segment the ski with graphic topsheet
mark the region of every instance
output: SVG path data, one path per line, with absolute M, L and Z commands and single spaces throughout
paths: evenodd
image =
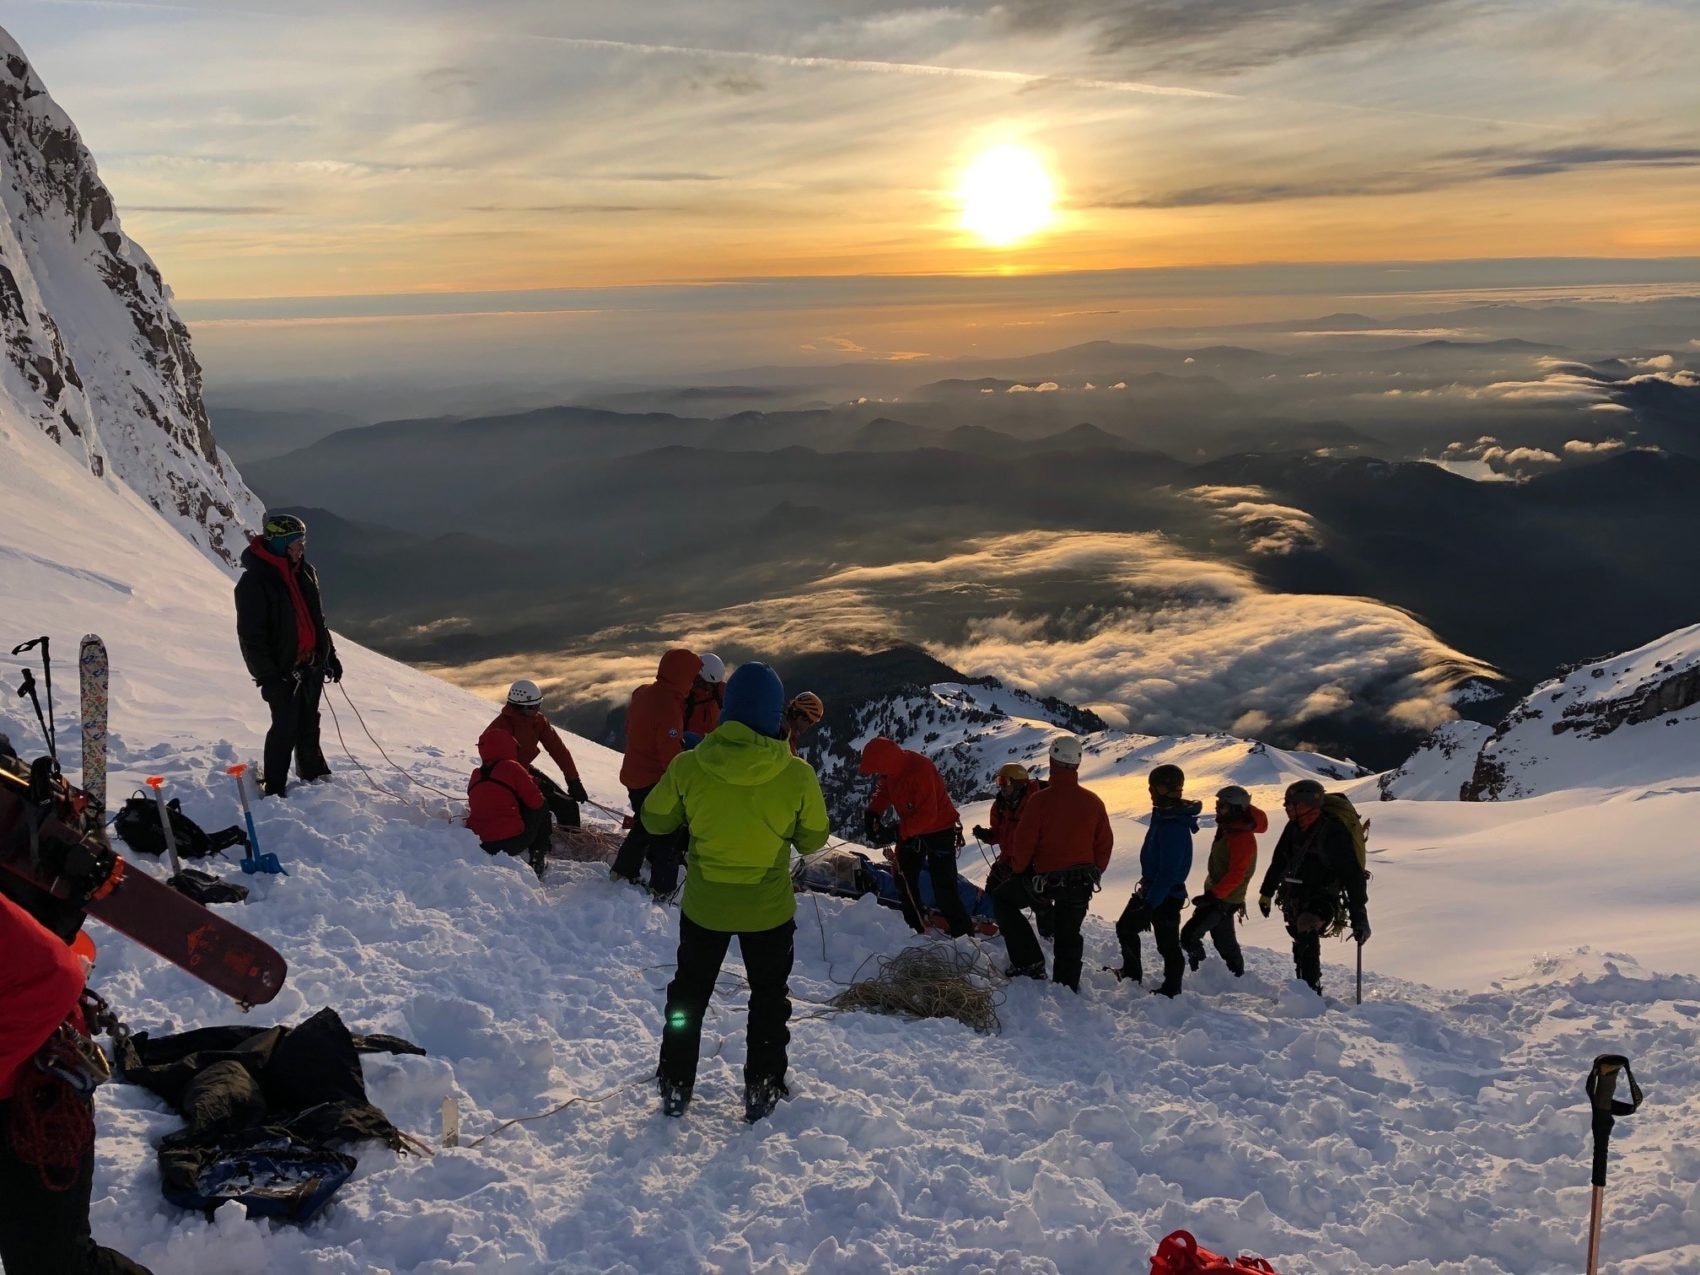
M 117 855 L 106 842 L 103 825 L 92 819 L 78 792 L 60 781 L 59 791 L 44 796 L 32 787 L 30 769 L 13 757 L 0 757 L 0 877 L 11 877 L 33 889 L 35 903 L 19 900 L 34 913 L 38 904 L 71 914 L 86 913 L 246 1007 L 268 1003 L 278 995 L 288 974 L 285 959 L 267 943 Z
M 82 786 L 98 819 L 104 823 L 107 791 L 107 753 L 109 678 L 108 653 L 99 635 L 88 634 L 82 638 L 79 652 L 82 759 Z

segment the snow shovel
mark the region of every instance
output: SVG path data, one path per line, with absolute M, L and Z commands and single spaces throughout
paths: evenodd
M 1588 1275 L 1597 1275 L 1601 1218 L 1610 1138 L 1616 1117 L 1633 1114 L 1641 1104 L 1643 1095 L 1633 1076 L 1627 1056 L 1607 1054 L 1596 1057 L 1586 1082 L 1586 1092 L 1592 1104 L 1593 1161 L 1592 1192 L 1587 1268 Z M 1623 1101 L 1614 1096 L 1620 1073 L 1628 1085 L 1629 1101 Z
M 248 768 L 246 764 L 240 763 L 227 768 L 227 773 L 235 779 L 248 833 L 247 853 L 240 862 L 241 870 L 248 875 L 259 873 L 288 875 L 275 853 L 260 854 L 257 833 L 248 799 L 244 775 Z

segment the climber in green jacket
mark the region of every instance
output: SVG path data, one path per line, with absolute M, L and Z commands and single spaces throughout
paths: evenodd
M 702 1019 L 732 937 L 738 938 L 750 989 L 745 1087 L 746 1119 L 763 1119 L 789 1091 L 786 1084 L 795 903 L 790 874 L 790 849 L 808 853 L 823 847 L 829 836 L 828 816 L 817 777 L 807 762 L 793 756 L 783 737 L 784 691 L 779 677 L 766 664 L 742 664 L 727 683 L 720 725 L 695 747 L 678 755 L 641 807 L 645 831 L 661 837 L 689 825 L 686 877 L 682 895 L 677 971 L 669 986 L 657 1076 L 665 1115 L 682 1116 L 691 1099 L 699 1054 Z

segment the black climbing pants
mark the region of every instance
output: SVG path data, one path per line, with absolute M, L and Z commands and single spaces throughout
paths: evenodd
M 292 757 L 297 778 L 304 783 L 331 773 L 320 743 L 320 703 L 324 684 L 322 673 L 303 666 L 296 677 L 274 681 L 260 688 L 262 695 L 271 712 L 271 722 L 264 743 L 264 790 L 266 795 L 282 795 L 286 790 Z
M 707 929 L 681 913 L 676 973 L 668 988 L 658 1070 L 663 1079 L 688 1086 L 694 1086 L 700 1050 L 703 1019 L 733 936 L 738 939 L 749 989 L 745 1080 L 771 1079 L 785 1080 L 791 1009 L 788 982 L 793 966 L 795 923 L 790 920 L 770 930 L 734 933 Z
M 931 881 L 935 906 L 946 919 L 952 938 L 971 933 L 972 926 L 958 888 L 956 828 L 952 827 L 910 838 L 898 844 L 896 855 L 898 871 L 902 881 L 900 902 L 904 918 L 916 933 L 925 933 L 928 924 L 921 910 L 921 872 L 924 867 Z
M 1204 955 L 1202 940 L 1207 933 L 1227 967 L 1236 977 L 1244 974 L 1244 959 L 1237 937 L 1237 906 L 1208 896 L 1203 905 L 1196 905 L 1193 913 L 1182 928 L 1180 938 L 1182 948 L 1195 963 L 1202 961 Z

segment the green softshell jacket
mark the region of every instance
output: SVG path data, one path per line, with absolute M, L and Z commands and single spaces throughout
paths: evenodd
M 829 836 L 828 816 L 817 777 L 809 763 L 792 755 L 785 741 L 762 736 L 740 722 L 725 722 L 693 748 L 676 756 L 641 808 L 642 823 L 649 833 L 661 837 L 689 824 L 689 849 L 681 909 L 695 924 L 720 932 L 755 932 L 779 927 L 795 915 L 795 901 L 790 875 L 790 845 L 806 854 L 823 847 Z

